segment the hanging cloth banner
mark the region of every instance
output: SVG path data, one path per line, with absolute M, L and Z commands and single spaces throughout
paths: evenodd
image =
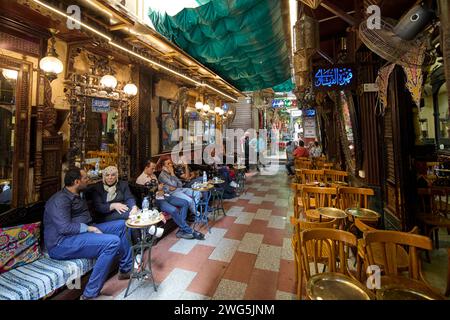
M 407 80 L 405 85 L 410 92 L 413 100 L 419 109 L 420 107 L 420 102 L 422 94 L 423 88 L 423 76 L 422 65 L 424 61 L 425 57 L 426 46 L 423 42 L 420 46 L 414 46 L 412 50 L 407 54 L 416 62 L 414 66 L 407 67 L 402 65 L 402 67 L 406 75 Z
M 388 104 L 388 87 L 390 75 L 394 69 L 395 68 L 395 64 L 391 64 L 384 67 L 379 70 L 377 79 L 376 80 L 376 84 L 378 85 L 379 91 L 378 93 L 379 99 L 381 103 L 382 112 L 380 113 L 384 114 L 384 109 L 387 108 Z

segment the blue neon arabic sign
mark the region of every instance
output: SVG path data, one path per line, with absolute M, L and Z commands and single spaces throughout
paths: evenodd
M 319 68 L 314 71 L 314 85 L 315 89 L 324 90 L 328 90 L 341 89 L 353 86 L 355 81 L 354 76 L 353 68 L 346 66 L 338 66 L 332 67 Z

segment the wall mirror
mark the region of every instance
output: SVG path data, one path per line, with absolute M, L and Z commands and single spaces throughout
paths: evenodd
M 85 148 L 86 156 L 85 161 L 87 165 L 95 166 L 96 162 L 99 162 L 100 170 L 110 165 L 118 166 L 118 153 L 119 139 L 118 135 L 119 121 L 119 113 L 117 109 L 114 105 L 111 100 L 105 99 L 92 98 L 86 109 L 86 123 Z
M 350 92 L 344 91 L 339 91 L 337 94 L 338 115 L 342 149 L 344 154 L 347 170 L 355 174 L 357 170 L 360 157 L 358 153 L 361 151 L 357 123 L 357 119 L 356 112 L 353 100 L 353 97 Z
M 18 71 L 10 68 L 2 67 L 0 69 L 0 156 L 0 206 L 7 206 L 11 204 L 12 198 L 13 178 L 14 137 L 16 112 L 16 88 L 18 76 Z

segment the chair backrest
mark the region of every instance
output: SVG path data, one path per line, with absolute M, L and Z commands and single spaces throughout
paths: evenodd
M 325 169 L 324 172 L 325 178 L 326 180 L 324 181 L 332 181 L 330 182 L 336 181 L 345 182 L 345 180 L 348 176 L 348 173 L 345 171 L 333 170 Z
M 365 188 L 343 187 L 338 188 L 338 196 L 340 209 L 344 210 L 348 208 L 355 207 L 359 206 L 361 208 L 368 208 L 368 196 L 374 196 L 374 190 L 369 188 Z
M 296 158 L 294 161 L 295 170 L 296 169 L 312 169 L 312 162 L 307 158 Z
M 432 212 L 435 214 L 440 214 L 446 216 L 449 214 L 450 208 L 450 203 L 449 205 L 450 197 L 450 187 L 438 186 L 434 187 L 431 187 L 431 191 L 432 203 L 431 201 L 432 208 Z
M 332 202 L 333 196 L 337 195 L 337 188 L 331 188 L 313 187 L 305 186 L 302 190 L 302 194 L 301 194 L 303 205 L 304 210 L 308 210 L 312 208 L 312 200 L 314 200 L 314 208 L 325 207 L 333 207 L 333 200 Z
M 345 231 L 328 228 L 315 228 L 313 229 L 304 230 L 301 234 L 301 248 L 302 252 L 301 256 L 302 260 L 302 264 L 307 280 L 311 275 L 310 262 L 312 259 L 315 273 L 318 273 L 318 268 L 317 263 L 325 258 L 329 273 L 330 272 L 336 272 L 349 275 L 348 266 L 349 247 L 355 247 L 357 244 L 357 237 L 351 233 Z M 322 256 L 325 251 L 327 253 L 327 257 Z
M 300 214 L 300 211 L 299 200 L 301 200 L 302 188 L 303 190 L 304 185 L 297 183 L 291 183 L 291 189 L 293 192 L 293 200 L 294 216 L 295 218 L 299 218 Z
M 318 181 L 319 182 L 324 182 L 324 170 L 319 170 L 303 169 L 298 172 L 297 170 L 296 172 L 298 177 L 300 178 L 298 182 L 302 184 L 304 184 Z
M 375 262 L 373 252 L 373 248 L 377 247 L 381 247 L 383 253 L 381 257 L 384 271 L 386 275 L 392 275 L 397 276 L 399 271 L 396 257 L 400 246 L 406 247 L 408 254 L 409 265 L 408 269 L 410 278 L 417 280 L 421 280 L 420 269 L 420 261 L 417 249 L 432 250 L 432 243 L 431 239 L 425 236 L 410 233 L 394 231 L 388 231 L 378 230 L 376 231 L 370 231 L 365 233 L 364 236 L 366 255 L 369 265 L 375 265 Z

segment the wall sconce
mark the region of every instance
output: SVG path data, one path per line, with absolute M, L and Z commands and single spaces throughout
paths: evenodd
M 3 69 L 2 72 L 3 77 L 8 81 L 13 81 L 17 80 L 18 76 L 18 71 L 9 69 Z
M 197 101 L 195 105 L 196 110 L 199 111 L 203 110 L 203 103 L 201 101 Z
M 39 67 L 44 73 L 47 78 L 50 82 L 57 78 L 57 75 L 63 71 L 63 66 L 62 62 L 58 58 L 55 48 L 55 44 L 56 40 L 54 35 L 58 32 L 54 29 L 49 29 L 52 35 L 50 40 L 51 44 L 48 49 L 47 56 L 41 59 L 39 63 Z
M 109 74 L 104 76 L 103 76 L 100 81 L 101 86 L 108 90 L 113 90 L 116 88 L 117 84 L 117 79 L 113 76 Z
M 129 84 L 126 84 L 123 90 L 124 90 L 125 94 L 131 97 L 136 95 L 138 91 L 138 89 L 136 85 L 132 83 L 127 83 Z
M 421 132 L 423 140 L 424 139 L 428 138 L 428 119 L 419 119 Z

